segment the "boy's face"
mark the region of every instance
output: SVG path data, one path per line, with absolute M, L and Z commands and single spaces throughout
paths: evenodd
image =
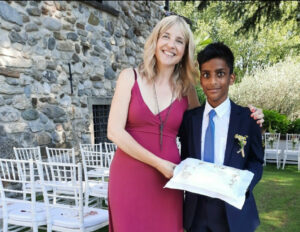
M 230 74 L 230 70 L 226 62 L 226 61 L 220 58 L 214 58 L 206 62 L 201 65 L 201 71 L 200 82 L 204 92 L 207 97 L 207 100 L 212 107 L 216 107 L 225 101 L 228 95 L 229 86 L 233 84 L 235 79 L 235 74 Z

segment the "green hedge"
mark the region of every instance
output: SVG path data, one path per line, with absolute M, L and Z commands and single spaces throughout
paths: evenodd
M 263 127 L 266 131 L 271 132 L 277 132 L 282 134 L 291 133 L 296 134 L 300 134 L 300 118 L 296 119 L 297 120 L 291 121 L 289 120 L 286 115 L 281 114 L 278 112 L 274 110 L 263 110 L 263 112 L 265 116 L 264 118 L 265 122 L 263 123 Z
M 197 85 L 195 86 L 199 101 L 201 105 L 205 104 L 206 98 L 206 97 L 201 87 L 202 86 Z
M 263 123 L 263 127 L 266 131 L 271 132 L 275 132 L 279 133 L 284 134 L 288 133 L 291 122 L 288 119 L 286 115 L 281 114 L 274 110 L 263 110 L 264 116 L 265 116 L 264 118 L 265 122 Z
M 290 126 L 289 127 L 289 133 L 298 134 L 300 134 L 300 118 L 297 119 L 291 122 Z

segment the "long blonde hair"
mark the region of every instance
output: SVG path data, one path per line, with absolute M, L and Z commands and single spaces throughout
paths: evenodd
M 184 54 L 182 59 L 179 63 L 175 65 L 174 73 L 171 79 L 171 85 L 174 90 L 177 97 L 180 98 L 186 95 L 189 89 L 194 83 L 194 78 L 197 76 L 198 72 L 194 58 L 195 46 L 192 33 L 188 25 L 183 18 L 178 16 L 173 15 L 164 18 L 156 25 L 147 39 L 144 47 L 143 62 L 139 65 L 138 69 L 141 76 L 147 78 L 149 82 L 154 79 L 158 71 L 156 63 L 157 61 L 155 56 L 155 52 L 158 39 L 160 35 L 166 31 L 171 27 L 176 24 L 183 33 L 186 45 Z

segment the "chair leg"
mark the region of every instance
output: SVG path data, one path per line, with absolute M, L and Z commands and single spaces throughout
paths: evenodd
M 52 231 L 52 227 L 51 224 L 48 224 L 47 227 L 47 232 L 51 232 Z
M 3 219 L 3 232 L 7 232 L 8 230 L 8 224 L 7 220 Z
M 277 169 L 280 169 L 281 161 L 280 163 L 281 159 L 280 154 L 277 154 Z
M 286 160 L 286 155 L 284 155 L 282 167 L 282 169 L 283 171 L 285 166 Z
M 38 226 L 37 225 L 33 225 L 33 232 L 38 232 Z
M 88 207 L 89 196 L 89 192 L 87 191 L 86 190 L 85 197 L 85 206 Z
M 57 192 L 56 187 L 54 190 L 53 188 L 54 200 L 53 198 L 53 203 L 56 204 L 56 198 L 57 194 L 56 190 Z

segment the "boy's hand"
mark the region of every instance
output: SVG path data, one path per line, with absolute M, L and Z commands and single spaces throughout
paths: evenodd
M 262 109 L 258 108 L 257 108 L 254 106 L 250 104 L 248 106 L 251 112 L 252 112 L 251 117 L 255 119 L 256 121 L 257 119 L 257 124 L 261 125 L 260 126 L 261 128 L 264 121 L 264 115 Z

